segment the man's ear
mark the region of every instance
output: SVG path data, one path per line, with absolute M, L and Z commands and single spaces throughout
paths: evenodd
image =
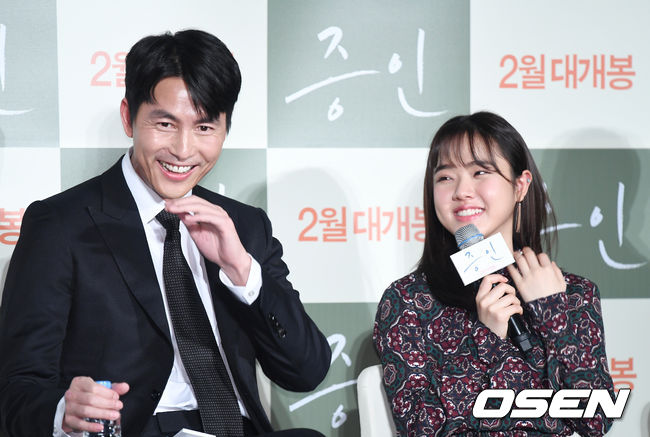
M 120 114 L 123 127 L 125 133 L 129 138 L 133 138 L 133 127 L 132 127 L 130 114 L 128 102 L 124 97 L 121 102 L 120 109 Z
M 521 174 L 521 175 L 516 178 L 515 184 L 517 201 L 519 202 L 523 201 L 532 182 L 532 173 L 526 169 Z

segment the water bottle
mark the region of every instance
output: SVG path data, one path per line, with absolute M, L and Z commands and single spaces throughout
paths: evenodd
M 121 428 L 120 419 L 115 420 L 101 419 L 89 418 L 84 419 L 89 422 L 99 423 L 103 424 L 104 428 L 101 432 L 94 432 L 84 431 L 83 434 L 84 437 L 121 437 Z M 108 388 L 112 387 L 111 381 L 96 381 L 96 383 Z

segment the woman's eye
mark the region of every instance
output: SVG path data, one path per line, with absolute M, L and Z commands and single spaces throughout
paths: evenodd
M 444 175 L 436 177 L 436 182 L 442 182 L 447 181 L 452 179 L 448 176 L 445 176 Z
M 480 169 L 482 170 L 477 170 L 475 173 L 476 176 L 485 175 L 490 173 L 491 172 L 485 169 Z

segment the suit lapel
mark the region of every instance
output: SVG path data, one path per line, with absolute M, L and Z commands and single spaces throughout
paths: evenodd
M 171 344 L 169 329 L 162 299 L 161 291 L 156 276 L 140 216 L 137 207 L 123 176 L 121 166 L 121 159 L 116 164 L 101 176 L 102 190 L 102 206 L 101 210 L 89 207 L 89 212 L 106 244 L 111 251 L 121 273 L 129 289 L 144 311 Z

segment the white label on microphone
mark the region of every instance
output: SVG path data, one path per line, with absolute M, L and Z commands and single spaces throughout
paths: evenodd
M 459 274 L 462 280 L 464 285 L 471 283 L 508 265 L 514 263 L 514 259 L 504 239 L 500 233 L 498 233 L 452 255 L 451 259 Z

